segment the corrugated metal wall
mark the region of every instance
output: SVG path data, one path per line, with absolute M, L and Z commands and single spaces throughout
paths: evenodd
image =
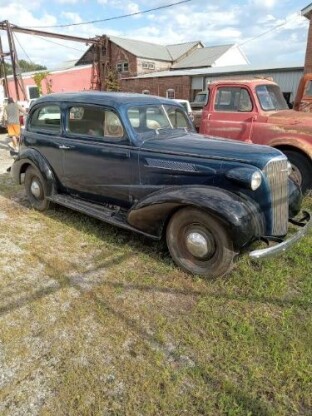
M 290 98 L 291 103 L 294 99 L 298 88 L 299 81 L 303 74 L 303 69 L 295 69 L 297 70 L 285 71 L 282 70 L 278 71 L 267 71 L 262 73 L 256 72 L 246 72 L 238 74 L 233 75 L 229 74 L 214 74 L 207 76 L 194 76 L 192 79 L 192 89 L 197 90 L 201 89 L 203 85 L 207 85 L 207 83 L 212 81 L 224 79 L 248 79 L 265 77 L 266 78 L 272 78 L 274 82 L 276 82 L 284 93 L 291 93 Z

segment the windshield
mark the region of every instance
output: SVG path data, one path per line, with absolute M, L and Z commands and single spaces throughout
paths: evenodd
M 199 93 L 195 96 L 194 103 L 206 103 L 208 94 L 208 92 L 204 92 L 206 93 Z
M 262 85 L 256 87 L 256 93 L 262 109 L 266 111 L 281 110 L 289 109 L 286 101 L 284 98 L 282 93 L 280 89 L 277 85 Z
M 145 138 L 153 136 L 160 133 L 161 130 L 168 129 L 172 130 L 177 129 L 185 129 L 193 131 L 193 127 L 186 114 L 182 108 L 171 105 L 145 105 L 143 106 L 129 107 L 127 113 L 130 123 L 134 130 L 140 137 Z

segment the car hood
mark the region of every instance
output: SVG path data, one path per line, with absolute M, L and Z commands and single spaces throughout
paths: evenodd
M 189 157 L 194 157 L 208 159 L 215 159 L 225 161 L 235 161 L 256 166 L 261 169 L 264 167 L 269 160 L 282 154 L 280 151 L 268 146 L 251 144 L 199 134 L 193 133 L 178 133 L 174 131 L 170 133 L 162 131 L 157 137 L 146 140 L 141 145 L 141 150 L 167 154 L 181 155 Z
M 292 110 L 284 110 L 282 111 L 278 111 L 268 115 L 268 122 L 279 125 L 288 126 L 293 127 L 291 128 L 296 128 L 296 126 L 309 128 L 311 131 L 312 127 L 312 120 L 311 113 L 303 112 Z

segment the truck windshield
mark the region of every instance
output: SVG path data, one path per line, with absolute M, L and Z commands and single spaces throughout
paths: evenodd
M 280 89 L 277 85 L 262 85 L 256 87 L 256 93 L 262 109 L 265 111 L 284 110 L 289 108 L 285 99 L 284 98 L 282 93 Z
M 193 127 L 186 113 L 182 108 L 171 105 L 142 105 L 144 106 L 129 107 L 127 114 L 131 125 L 135 132 L 143 138 L 150 137 L 152 133 L 154 135 L 161 130 L 166 129 L 172 130 L 181 128 L 193 131 Z

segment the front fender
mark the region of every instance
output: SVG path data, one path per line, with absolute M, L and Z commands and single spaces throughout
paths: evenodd
M 25 173 L 28 166 L 32 166 L 38 170 L 39 170 L 43 178 L 46 182 L 48 195 L 55 193 L 56 189 L 56 181 L 55 176 L 47 160 L 43 157 L 41 153 L 33 149 L 26 149 L 17 156 L 12 166 L 11 171 L 11 175 L 16 183 L 22 184 L 21 175 Z
M 264 217 L 258 205 L 253 201 L 220 188 L 204 186 L 184 186 L 182 187 L 166 187 L 148 196 L 139 202 L 132 208 L 128 214 L 128 223 L 141 230 L 160 237 L 163 233 L 166 223 L 174 212 L 183 207 L 192 206 L 204 210 L 208 212 L 224 224 L 232 237 L 235 248 L 241 248 L 256 238 L 264 234 Z
M 278 149 L 282 151 L 283 151 L 283 147 L 287 147 L 295 151 L 298 150 L 312 160 L 312 142 L 293 136 L 294 137 L 290 137 L 286 136 L 288 137 L 279 137 L 275 138 L 267 143 L 266 144 L 270 146 Z

